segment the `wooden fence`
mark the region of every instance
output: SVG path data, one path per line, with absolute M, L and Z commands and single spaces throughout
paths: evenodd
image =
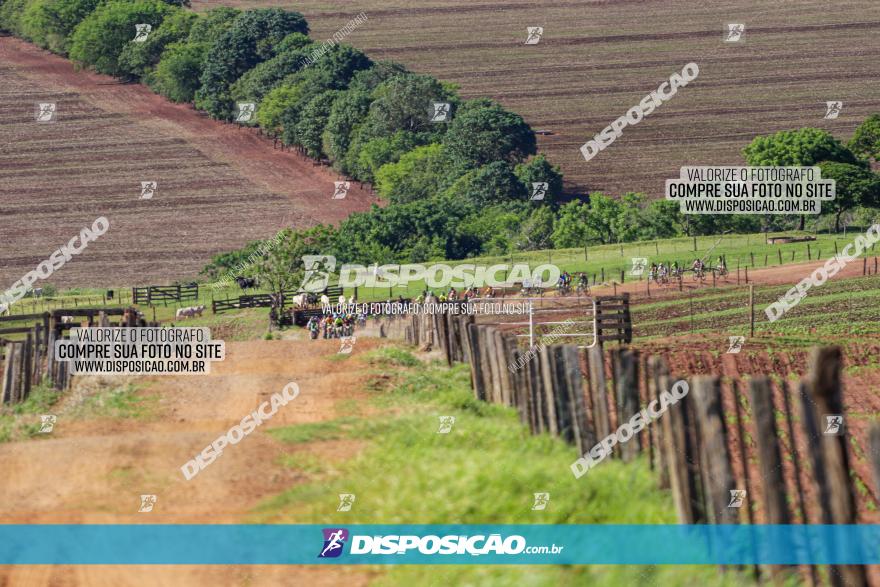
M 132 296 L 133 304 L 145 304 L 150 305 L 156 302 L 163 302 L 166 306 L 168 302 L 179 302 L 191 300 L 198 300 L 199 294 L 199 287 L 196 283 L 189 285 L 157 286 L 136 287 L 132 288 Z
M 837 346 L 815 349 L 808 376 L 796 386 L 786 381 L 775 383 L 763 375 L 731 380 L 708 375 L 688 378 L 689 392 L 660 417 L 615 447 L 612 457 L 630 461 L 642 453 L 657 476 L 660 487 L 671 491 L 680 523 L 852 524 L 857 522 L 858 498 L 856 483 L 866 488 L 872 484 L 854 469 L 850 433 L 844 413 L 841 379 L 842 353 Z M 663 356 L 649 356 L 625 345 L 605 350 L 600 345 L 582 351 L 570 344 L 520 348 L 514 336 L 475 322 L 473 316 L 421 315 L 381 319 L 380 335 L 398 337 L 425 350 L 437 349 L 449 364 L 460 362 L 470 365 L 473 392 L 478 399 L 515 407 L 523 424 L 535 434 L 547 433 L 564 438 L 583 456 L 602 439 L 618 431 L 646 406 L 665 395 L 681 377 L 671 374 Z M 830 566 L 826 574 L 831 585 L 865 586 L 868 580 L 865 566 Z M 755 574 L 782 580 L 798 571 L 813 584 L 820 582 L 817 567 L 796 568 L 775 566 L 752 569 Z M 874 499 L 880 502 L 880 449 L 863 451 L 874 474 Z M 870 445 L 880 447 L 880 426 L 875 424 L 870 432 Z M 842 427 L 833 428 L 836 416 L 843 415 Z M 798 400 L 797 414 L 793 412 L 793 396 Z M 741 507 L 736 505 L 735 496 L 743 496 Z
M 212 313 L 221 313 L 236 309 L 266 307 L 272 307 L 273 303 L 273 298 L 272 294 L 265 293 L 261 294 L 242 295 L 237 298 L 227 298 L 223 300 L 212 300 Z M 343 288 L 338 286 L 326 288 L 321 293 L 328 296 L 334 304 L 343 292 Z M 282 306 L 288 302 L 295 296 L 304 292 L 291 289 L 282 292 Z
M 69 361 L 58 361 L 54 359 L 55 341 L 66 336 L 65 332 L 72 327 L 111 326 L 147 326 L 134 308 L 77 308 L 56 310 L 39 314 L 22 315 L 0 318 L 0 325 L 13 321 L 34 320 L 33 326 L 0 328 L 0 372 L 2 376 L 0 383 L 0 404 L 13 404 L 25 401 L 29 396 L 33 386 L 40 384 L 46 376 L 50 379 L 55 389 L 64 390 L 69 386 L 71 378 Z M 120 322 L 111 324 L 109 316 L 121 316 Z M 25 335 L 15 340 L 3 338 L 3 335 Z M 73 320 L 80 318 L 79 323 Z

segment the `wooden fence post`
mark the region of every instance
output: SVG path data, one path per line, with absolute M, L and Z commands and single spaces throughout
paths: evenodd
M 8 404 L 13 403 L 14 391 L 13 386 L 14 376 L 13 378 L 14 369 L 15 343 L 7 342 L 6 346 L 2 385 L 2 395 L 0 395 L 0 402 Z
M 840 422 L 840 434 L 824 433 L 835 423 L 829 416 L 841 415 L 843 411 L 841 378 L 842 356 L 840 347 L 822 347 L 814 350 L 809 381 L 801 388 L 803 419 L 813 459 L 813 470 L 822 508 L 822 521 L 826 524 L 855 524 L 857 514 L 854 495 L 849 474 L 850 468 L 848 458 L 846 429 L 845 422 Z M 832 565 L 831 583 L 836 586 L 861 587 L 867 585 L 865 567 L 858 565 Z M 855 549 L 860 545 L 838 544 L 840 551 Z
M 706 489 L 706 511 L 709 521 L 718 524 L 729 524 L 738 522 L 738 511 L 728 506 L 731 499 L 731 490 L 736 489 L 727 441 L 727 431 L 722 408 L 721 390 L 719 380 L 714 377 L 700 376 L 693 380 L 693 391 L 697 416 L 700 421 L 699 429 L 701 434 L 700 446 L 704 485 Z
M 875 486 L 875 494 L 880 500 L 880 424 L 874 423 L 871 427 L 869 433 L 870 457 Z
M 697 484 L 698 480 L 693 473 L 691 464 L 694 460 L 696 448 L 687 429 L 695 424 L 691 421 L 691 415 L 685 405 L 687 397 L 670 408 L 661 419 L 665 443 L 664 448 L 669 469 L 670 482 L 679 522 L 683 524 L 694 524 L 704 521 L 704 511 Z M 668 392 L 672 378 L 667 375 L 662 375 L 658 379 L 661 393 Z
M 33 366 L 32 364 L 33 358 L 33 335 L 29 331 L 23 344 L 22 369 L 22 386 L 19 401 L 24 401 L 30 394 L 31 390 Z
M 616 355 L 617 359 L 616 380 L 616 391 L 618 422 L 618 427 L 629 421 L 639 410 L 638 377 L 638 352 L 629 348 L 622 348 Z M 632 461 L 641 451 L 641 438 L 639 433 L 628 441 L 620 445 L 621 458 L 626 462 Z
M 655 449 L 653 455 L 654 459 L 655 469 L 658 473 L 659 483 L 659 488 L 664 489 L 669 488 L 669 474 L 668 465 L 664 448 L 664 437 L 662 425 L 652 425 L 651 428 L 655 439 Z M 668 369 L 664 360 L 658 356 L 650 356 L 647 363 L 648 385 L 648 403 L 659 399 L 660 388 L 659 381 L 661 376 L 668 378 Z
M 546 347 L 538 347 L 544 349 L 537 353 L 536 360 L 540 365 L 539 373 L 541 377 L 541 399 L 546 417 L 547 431 L 551 436 L 559 436 L 560 431 L 558 425 L 559 419 L 557 414 L 556 399 L 556 392 L 554 384 L 554 370 L 550 355 Z
M 603 439 L 611 433 L 610 417 L 607 399 L 603 352 L 601 346 L 597 345 L 587 350 L 589 377 L 589 387 L 592 400 L 593 414 L 593 428 L 598 439 Z

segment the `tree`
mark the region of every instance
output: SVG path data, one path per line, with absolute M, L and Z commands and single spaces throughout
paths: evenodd
M 361 137 L 361 142 L 365 143 L 374 138 L 388 135 L 400 131 L 416 133 L 442 134 L 447 124 L 431 122 L 431 103 L 436 102 L 452 102 L 454 98 L 439 81 L 429 75 L 401 74 L 392 77 L 378 85 L 373 92 L 374 100 L 362 130 L 365 135 Z
M 826 161 L 819 164 L 823 179 L 835 179 L 835 199 L 822 202 L 823 213 L 833 213 L 835 218 L 835 232 L 840 231 L 840 218 L 843 213 L 858 206 L 880 208 L 880 176 L 867 169 L 850 164 Z
M 345 160 L 355 129 L 364 119 L 368 111 L 371 100 L 370 94 L 362 89 L 355 89 L 351 88 L 342 92 L 334 102 L 329 115 L 323 136 L 323 149 L 336 164 L 343 173 L 352 173 L 345 164 Z
M 803 128 L 796 130 L 778 132 L 772 135 L 758 136 L 743 150 L 747 163 L 752 166 L 813 166 L 823 161 L 833 161 L 858 165 L 864 165 L 855 154 L 826 131 L 813 128 Z M 805 216 L 801 215 L 799 230 L 804 230 Z
M 234 100 L 247 100 L 258 102 L 270 91 L 279 85 L 285 78 L 300 71 L 306 58 L 312 49 L 312 45 L 296 46 L 296 43 L 288 43 L 294 47 L 284 51 L 250 69 L 239 78 L 231 87 L 231 94 Z M 286 39 L 296 36 L 309 39 L 299 33 L 290 34 Z
M 179 42 L 168 45 L 163 52 L 161 58 L 154 71 L 146 75 L 144 81 L 154 91 L 175 102 L 191 102 L 199 85 L 199 77 L 201 73 L 204 56 L 207 48 L 204 44 Z
M 551 248 L 553 247 L 553 236 L 554 232 L 555 216 L 551 207 L 547 206 L 538 206 L 534 210 L 529 218 L 523 223 L 518 242 L 518 246 L 520 250 L 537 250 Z
M 295 132 L 300 144 L 305 148 L 309 157 L 319 158 L 323 155 L 322 146 L 322 135 L 334 101 L 339 94 L 337 90 L 329 90 L 317 95 L 303 107 L 299 120 L 296 124 Z
M 528 193 L 532 194 L 533 183 L 547 183 L 548 187 L 543 201 L 549 203 L 555 203 L 562 194 L 563 188 L 563 176 L 558 166 L 551 165 L 542 154 L 531 159 L 527 162 L 516 165 L 515 169 L 515 173 L 517 177 L 523 184 Z
M 398 161 L 402 155 L 427 141 L 428 137 L 423 134 L 419 134 L 402 131 L 398 131 L 388 136 L 377 137 L 364 144 L 357 142 L 353 143 L 349 150 L 349 156 L 346 164 L 356 178 L 362 181 L 374 181 L 376 172 L 384 165 Z
M 875 113 L 867 118 L 856 130 L 853 137 L 847 146 L 856 154 L 866 158 L 871 158 L 876 162 L 880 162 L 880 113 Z
M 29 3 L 21 16 L 21 24 L 23 36 L 32 40 L 37 44 L 56 53 L 66 54 L 70 43 L 69 37 L 78 24 L 96 9 L 100 0 L 45 0 Z M 7 2 L 4 7 L 8 5 L 12 8 L 11 2 Z
M 117 76 L 126 73 L 120 66 L 118 59 L 123 50 L 135 37 L 137 24 L 149 24 L 155 31 L 166 16 L 177 9 L 157 0 L 140 0 L 133 2 L 115 0 L 101 5 L 78 25 L 71 36 L 70 51 L 70 58 L 101 73 Z
M 333 238 L 333 229 L 328 227 L 321 225 L 305 230 L 297 230 L 285 229 L 281 236 L 279 244 L 271 248 L 259 261 L 256 265 L 256 272 L 261 282 L 274 294 L 280 299 L 280 294 L 286 290 L 297 288 L 303 283 L 306 276 L 306 270 L 303 260 L 303 255 L 326 255 Z M 324 268 L 318 267 L 319 271 Z
M 282 121 L 284 114 L 298 103 L 301 97 L 301 88 L 286 85 L 277 87 L 269 92 L 262 101 L 257 111 L 257 117 L 260 127 L 272 133 L 276 133 L 281 131 L 283 125 Z
M 380 195 L 394 204 L 398 204 L 431 197 L 442 191 L 449 183 L 449 165 L 442 145 L 434 144 L 418 147 L 400 157 L 396 163 L 387 163 L 376 171 L 376 188 Z
M 308 34 L 308 25 L 301 14 L 276 8 L 266 8 L 246 11 L 235 18 L 230 27 L 219 35 L 209 51 L 201 79 L 201 88 L 196 92 L 195 106 L 205 110 L 215 118 L 231 118 L 234 105 L 230 93 L 230 86 L 247 71 L 259 63 L 274 56 L 274 47 L 292 32 Z
M 579 201 L 571 201 L 560 207 L 552 238 L 557 247 L 564 248 L 580 247 L 586 245 L 590 237 L 590 233 L 587 226 L 588 217 L 590 213 L 589 204 Z
M 469 169 L 497 161 L 514 163 L 529 155 L 536 154 L 536 141 L 534 133 L 521 117 L 504 109 L 499 105 L 486 99 L 478 99 L 465 102 L 456 113 L 443 140 L 453 164 L 462 169 Z
M 513 200 L 525 200 L 527 193 L 524 187 L 506 162 L 497 161 L 469 172 L 457 179 L 446 192 L 448 195 L 458 197 L 477 206 L 481 206 Z
M 747 163 L 752 166 L 812 166 L 822 161 L 834 161 L 859 165 L 858 158 L 827 131 L 813 128 L 803 128 L 797 130 L 776 132 L 775 134 L 756 137 L 743 151 Z
M 178 10 L 167 16 L 159 27 L 151 32 L 145 41 L 137 43 L 129 43 L 124 47 L 119 56 L 118 61 L 120 72 L 140 78 L 144 76 L 157 65 L 166 47 L 173 43 L 183 41 L 188 38 L 192 25 L 198 18 L 196 14 L 190 11 Z
M 615 225 L 621 212 L 621 204 L 612 198 L 600 193 L 592 193 L 589 200 L 589 212 L 586 216 L 585 221 L 587 239 L 592 241 L 597 240 L 604 245 L 620 240 L 615 231 Z

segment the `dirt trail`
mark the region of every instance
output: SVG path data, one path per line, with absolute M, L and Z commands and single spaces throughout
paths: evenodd
M 328 358 L 339 348 L 335 341 L 284 341 L 228 342 L 226 361 L 213 364 L 211 375 L 149 378 L 143 394 L 156 397 L 156 416 L 143 420 L 117 420 L 101 419 L 67 420 L 65 403 L 57 405 L 58 421 L 51 437 L 0 445 L 0 460 L 4 474 L 0 484 L 0 523 L 248 523 L 248 512 L 261 501 L 307 479 L 304 473 L 278 465 L 277 458 L 285 452 L 282 444 L 266 434 L 264 428 L 334 419 L 345 414 L 340 403 L 361 397 L 359 368 L 338 369 Z M 76 567 L 24 566 L 0 569 L 0 585 L 125 585 L 310 584 L 331 584 L 329 570 L 300 567 L 163 567 L 80 566 Z M 179 467 L 291 380 L 299 383 L 300 395 L 238 444 L 231 447 L 193 479 L 185 481 Z M 320 458 L 336 458 L 352 449 L 350 441 L 330 441 L 302 449 Z M 365 585 L 370 573 L 342 569 L 332 572 L 333 585 L 342 580 Z M 137 513 L 141 493 L 158 495 L 153 513 Z M 356 355 L 373 346 L 378 342 L 361 338 Z M 347 359 L 347 367 L 358 360 L 356 356 Z

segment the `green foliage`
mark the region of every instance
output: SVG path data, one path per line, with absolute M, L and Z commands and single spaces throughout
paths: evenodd
M 526 189 L 513 172 L 509 164 L 503 161 L 496 161 L 469 172 L 457 179 L 447 191 L 447 193 L 463 199 L 477 206 L 512 200 L 524 200 L 527 196 Z
M 77 25 L 91 13 L 99 5 L 99 0 L 39 0 L 34 2 L 29 2 L 21 17 L 22 35 L 40 46 L 57 53 L 66 54 L 70 43 L 69 37 Z M 4 7 L 11 4 L 7 2 Z M 0 9 L 0 15 L 4 10 Z
M 529 126 L 520 116 L 506 110 L 499 105 L 486 99 L 478 99 L 465 102 L 455 114 L 443 139 L 450 159 L 455 166 L 461 169 L 469 169 L 500 161 L 514 163 L 529 155 L 536 154 L 536 141 L 534 133 Z
M 431 197 L 441 192 L 449 184 L 449 163 L 442 145 L 434 144 L 418 147 L 404 154 L 397 162 L 384 165 L 376 173 L 376 189 L 382 197 L 388 199 L 393 205 Z
M 555 228 L 555 215 L 551 207 L 547 206 L 537 206 L 534 210 L 529 218 L 523 223 L 517 244 L 519 250 L 537 250 L 553 248 L 553 236 Z
M 743 151 L 747 163 L 752 166 L 811 166 L 823 161 L 834 161 L 853 164 L 859 164 L 857 157 L 845 146 L 826 131 L 813 128 L 804 128 L 791 131 L 781 131 L 771 135 L 757 136 Z
M 116 76 L 127 73 L 119 64 L 120 55 L 127 45 L 131 44 L 136 32 L 135 24 L 150 24 L 155 31 L 166 16 L 177 9 L 157 0 L 140 0 L 133 2 L 122 0 L 113 0 L 101 5 L 78 25 L 71 36 L 70 57 L 75 61 L 98 72 Z
M 28 38 L 32 38 L 31 34 L 26 33 L 23 21 L 25 15 L 31 10 L 37 10 L 31 6 L 39 4 L 39 0 L 5 0 L 0 6 L 0 30 L 5 30 L 22 37 Z
M 299 120 L 296 124 L 295 132 L 299 142 L 305 149 L 308 156 L 315 158 L 323 157 L 322 144 L 322 135 L 334 101 L 339 94 L 338 90 L 330 90 L 317 95 L 303 107 Z
M 370 94 L 367 90 L 351 88 L 341 93 L 334 102 L 326 124 L 323 139 L 323 151 L 336 161 L 339 169 L 346 173 L 351 173 L 345 164 L 351 139 L 355 129 L 365 118 L 371 102 Z
M 365 143 L 361 143 L 362 137 L 358 136 L 349 149 L 348 161 L 346 165 L 352 172 L 355 177 L 363 181 L 374 181 L 376 172 L 384 165 L 396 162 L 406 153 L 416 147 L 428 141 L 430 137 L 423 133 L 415 133 L 401 130 L 387 136 L 379 136 Z
M 286 85 L 277 87 L 269 92 L 260 104 L 257 113 L 257 120 L 262 128 L 271 132 L 280 132 L 282 125 L 282 117 L 287 110 L 295 106 L 298 102 L 301 96 L 301 88 Z
M 836 192 L 834 200 L 822 202 L 822 212 L 834 214 L 835 218 L 835 232 L 840 230 L 840 217 L 846 211 L 858 206 L 871 207 L 880 207 L 880 176 L 870 170 L 851 164 L 827 161 L 819 164 L 823 179 L 833 179 L 836 183 Z
M 280 235 L 279 242 L 257 260 L 255 271 L 259 278 L 261 283 L 273 293 L 277 293 L 292 288 L 298 288 L 303 281 L 306 274 L 302 259 L 303 255 L 320 254 L 326 254 L 332 233 L 327 227 L 321 225 L 302 231 L 284 230 Z
M 291 47 L 283 50 L 279 49 L 279 53 L 270 59 L 259 64 L 245 73 L 232 85 L 231 94 L 235 100 L 248 100 L 256 102 L 260 102 L 266 94 L 275 88 L 287 77 L 299 71 L 302 67 L 303 61 L 311 50 L 309 45 L 301 45 L 297 42 L 289 42 L 282 45 Z M 284 39 L 298 41 L 302 38 L 307 39 L 309 38 L 299 33 L 293 33 Z
M 231 118 L 234 105 L 230 92 L 230 86 L 247 71 L 261 62 L 274 56 L 274 48 L 288 35 L 295 32 L 308 34 L 308 25 L 301 14 L 276 8 L 248 10 L 235 18 L 230 27 L 219 34 L 208 53 L 201 79 L 201 86 L 196 93 L 195 102 L 198 107 L 205 110 L 215 118 Z
M 144 80 L 149 86 L 154 91 L 175 102 L 191 102 L 199 85 L 199 77 L 201 73 L 203 61 L 208 48 L 206 43 L 172 43 L 166 47 L 155 70 L 149 73 Z
M 229 29 L 236 20 L 242 13 L 240 10 L 228 7 L 218 7 L 201 14 L 196 22 L 192 25 L 188 41 L 191 43 L 207 43 L 212 46 L 223 33 Z
M 149 73 L 159 62 L 167 46 L 173 43 L 184 41 L 189 35 L 192 25 L 198 18 L 196 14 L 188 11 L 180 10 L 169 15 L 158 28 L 152 31 L 144 42 L 130 43 L 125 46 L 119 56 L 118 61 L 120 71 L 138 77 L 142 77 Z
M 514 172 L 517 177 L 523 184 L 527 192 L 531 195 L 533 184 L 537 182 L 547 183 L 548 187 L 543 202 L 552 204 L 557 201 L 562 194 L 563 188 L 563 176 L 558 166 L 553 166 L 548 162 L 543 154 L 532 158 L 527 162 L 516 165 Z
M 856 154 L 863 157 L 872 159 L 876 162 L 880 162 L 880 113 L 875 113 L 867 118 L 856 130 L 851 140 L 848 144 L 849 148 Z

